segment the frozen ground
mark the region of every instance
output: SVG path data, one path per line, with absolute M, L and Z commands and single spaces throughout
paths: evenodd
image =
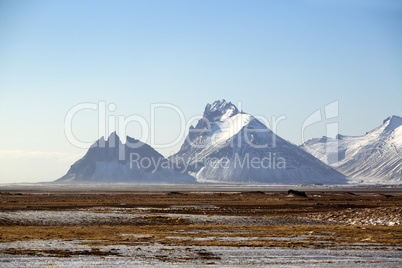
M 402 208 L 398 207 L 392 208 L 378 208 L 350 209 L 346 211 L 339 211 L 330 213 L 313 213 L 304 217 L 307 219 L 312 219 L 316 220 L 333 222 L 346 224 L 357 225 L 378 225 L 393 226 L 402 224 L 401 218 L 402 212 Z
M 42 240 L 29 240 L 0 243 L 0 267 L 34 267 L 51 265 L 69 267 L 97 267 L 101 266 L 112 267 L 130 266 L 147 267 L 155 266 L 160 267 L 215 265 L 221 267 L 229 267 L 249 265 L 254 267 L 270 265 L 277 267 L 296 267 L 302 265 L 313 267 L 402 267 L 402 255 L 399 247 L 386 246 L 373 243 L 358 243 L 319 248 L 302 248 L 227 246 L 183 246 L 162 244 L 157 242 L 142 242 L 130 245 L 94 245 L 82 240 L 46 239 Z M 60 226 L 77 226 L 97 224 L 109 224 L 139 223 L 150 216 L 157 216 L 163 213 L 150 212 L 153 208 L 112 208 L 104 207 L 69 211 L 43 211 L 37 210 L 29 211 L 0 212 L 0 222 L 13 222 L 19 225 Z M 316 222 L 309 220 L 287 219 L 260 217 L 214 216 L 179 214 L 171 214 L 164 212 L 163 217 L 175 216 L 183 218 L 194 224 L 258 225 L 283 224 L 310 224 Z M 177 236 L 164 237 L 168 239 L 203 241 L 246 241 L 266 239 L 273 239 L 287 241 L 305 241 L 310 238 L 304 235 L 289 237 L 245 237 L 238 233 L 229 233 L 209 231 L 205 237 L 205 231 L 200 230 L 186 233 L 177 232 Z M 140 237 L 142 234 L 121 234 L 122 238 L 128 236 Z M 319 242 L 321 236 L 315 234 L 314 239 Z
M 317 224 L 321 225 L 334 224 L 346 224 L 383 225 L 388 226 L 401 225 L 401 220 L 402 208 L 397 208 L 352 209 L 345 211 L 326 213 L 312 213 L 302 218 L 259 217 L 195 215 L 187 214 L 169 214 L 170 209 L 186 211 L 187 206 L 173 206 L 170 208 L 96 208 L 76 210 L 55 211 L 43 210 L 32 210 L 10 211 L 0 212 L 0 223 L 18 223 L 18 225 L 53 226 L 54 225 L 79 225 L 132 224 L 140 224 L 145 222 L 143 216 L 153 216 L 180 217 L 188 221 L 193 224 L 214 224 L 237 225 L 280 225 L 289 224 L 306 225 Z M 200 209 L 212 211 L 220 208 L 207 206 L 199 206 Z
M 125 267 L 129 266 L 146 267 L 202 266 L 206 265 L 223 267 L 250 266 L 298 267 L 302 265 L 309 267 L 402 267 L 401 193 L 397 191 L 379 193 L 351 192 L 309 192 L 307 199 L 282 193 L 244 192 L 212 193 L 174 192 L 164 193 L 74 193 L 32 193 L 6 192 L 0 194 L 0 267 L 28 267 L 51 266 L 74 267 Z
M 262 217 L 223 216 L 212 216 L 184 214 L 169 214 L 169 209 L 164 209 L 150 208 L 142 209 L 102 208 L 93 208 L 89 210 L 54 211 L 38 210 L 14 211 L 0 212 L 0 223 L 8 223 L 22 225 L 46 226 L 65 225 L 77 226 L 82 225 L 97 225 L 130 224 L 135 224 L 148 223 L 146 216 L 180 217 L 194 224 L 245 225 L 273 225 L 294 224 L 303 225 L 318 224 L 322 225 L 329 224 L 328 222 L 311 219 L 292 219 L 284 218 Z M 149 210 L 164 211 L 164 213 L 155 213 L 149 212 Z M 111 212 L 103 212 L 109 210 Z
M 295 267 L 306 264 L 310 267 L 402 267 L 402 258 L 400 251 L 391 249 L 379 250 L 339 250 L 317 249 L 302 249 L 235 247 L 195 246 L 190 247 L 174 246 L 175 247 L 158 244 L 135 246 L 117 245 L 96 247 L 100 251 L 109 254 L 104 256 L 86 256 L 85 251 L 91 251 L 91 246 L 79 244 L 83 241 L 46 240 L 36 240 L 32 241 L 22 241 L 0 244 L 0 249 L 8 248 L 28 249 L 27 255 L 20 255 L 0 254 L 0 267 L 32 267 L 54 265 L 58 266 L 73 267 L 105 266 L 110 267 L 133 266 L 143 267 L 148 266 L 168 267 L 177 266 L 198 266 L 207 264 L 222 267 L 231 267 L 239 265 L 249 265 L 255 267 L 269 265 L 277 267 Z M 56 248 L 70 252 L 79 251 L 83 255 L 74 255 L 70 257 L 54 257 L 50 254 L 43 253 L 43 256 L 31 256 L 28 252 L 52 250 Z

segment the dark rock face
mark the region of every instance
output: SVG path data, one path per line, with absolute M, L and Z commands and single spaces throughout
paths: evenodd
M 298 196 L 303 197 L 307 197 L 306 193 L 304 192 L 290 189 L 288 192 L 288 195 Z

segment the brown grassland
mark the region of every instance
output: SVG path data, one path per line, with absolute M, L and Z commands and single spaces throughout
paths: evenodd
M 156 243 L 172 246 L 226 246 L 307 248 L 348 248 L 370 246 L 376 248 L 392 247 L 401 249 L 402 239 L 401 213 L 402 193 L 396 192 L 389 193 L 351 192 L 307 192 L 307 197 L 290 196 L 283 192 L 205 193 L 187 192 L 148 193 L 104 192 L 81 193 L 73 192 L 58 193 L 28 192 L 2 192 L 0 196 L 0 212 L 21 211 L 66 211 L 83 210 L 95 212 L 102 207 L 102 212 L 112 211 L 116 208 L 147 208 L 149 215 L 137 215 L 133 212 L 133 217 L 139 217 L 141 221 L 107 224 L 100 225 L 96 223 L 71 225 L 29 225 L 0 218 L 0 242 L 8 242 L 38 239 L 43 240 L 51 239 L 78 240 L 93 247 L 91 251 L 77 251 L 55 250 L 39 251 L 13 248 L 3 249 L 0 253 L 37 255 L 42 254 L 65 257 L 73 255 L 118 255 L 117 253 L 100 251 L 96 247 L 115 245 L 141 246 L 145 243 Z M 213 221 L 196 224 L 182 214 L 208 217 L 219 216 L 266 217 L 281 218 L 280 224 L 217 224 Z M 393 222 L 392 226 L 371 224 L 367 224 L 368 219 L 384 219 Z M 307 219 L 307 224 L 300 224 L 297 219 Z

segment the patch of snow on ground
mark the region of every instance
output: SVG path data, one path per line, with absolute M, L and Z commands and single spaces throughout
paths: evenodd
M 343 267 L 347 266 L 360 267 L 400 267 L 402 263 L 402 257 L 397 249 L 379 250 L 346 250 L 308 249 L 268 248 L 236 247 L 194 246 L 190 247 L 176 246 L 169 246 L 158 244 L 137 246 L 117 245 L 100 247 L 100 251 L 111 251 L 118 252 L 120 256 L 103 257 L 82 255 L 60 258 L 62 257 L 37 256 L 0 254 L 0 267 L 31 267 L 52 265 L 70 267 L 95 267 L 99 266 L 118 267 L 125 266 L 148 267 L 152 266 L 165 267 L 175 267 L 213 264 L 222 267 L 232 267 L 236 265 L 260 266 L 267 265 L 275 265 L 275 267 L 284 267 L 304 265 L 311 267 Z M 56 248 L 71 251 L 90 250 L 89 246 L 80 244 L 81 241 L 45 240 L 32 240 L 7 243 L 0 243 L 0 249 L 11 248 L 23 248 L 33 250 L 47 250 Z

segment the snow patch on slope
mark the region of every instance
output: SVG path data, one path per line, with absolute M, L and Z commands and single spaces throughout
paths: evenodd
M 355 182 L 374 183 L 398 184 L 402 182 L 402 118 L 397 116 L 392 116 L 384 120 L 382 125 L 362 136 L 346 136 L 338 135 L 336 139 L 326 137 L 309 140 L 300 147 L 313 155 L 325 163 L 331 165 L 344 174 L 353 178 Z
M 276 184 L 344 184 L 348 182 L 345 177 L 307 153 L 276 135 L 261 122 L 249 114 L 239 111 L 234 105 L 223 100 L 207 105 L 204 114 L 204 118 L 199 121 L 195 128 L 191 128 L 189 134 L 179 152 L 169 159 L 176 164 L 178 168 L 186 171 L 196 177 L 198 182 L 241 183 L 254 183 L 259 184 L 263 183 Z
M 177 172 L 172 165 L 168 165 L 170 162 L 150 146 L 146 144 L 127 136 L 126 141 L 126 145 L 122 143 L 114 131 L 106 141 L 103 137 L 91 146 L 85 156 L 72 165 L 66 175 L 55 181 L 58 183 L 78 183 L 82 182 L 107 183 L 115 182 L 134 183 L 194 183 L 195 179 L 190 175 Z

